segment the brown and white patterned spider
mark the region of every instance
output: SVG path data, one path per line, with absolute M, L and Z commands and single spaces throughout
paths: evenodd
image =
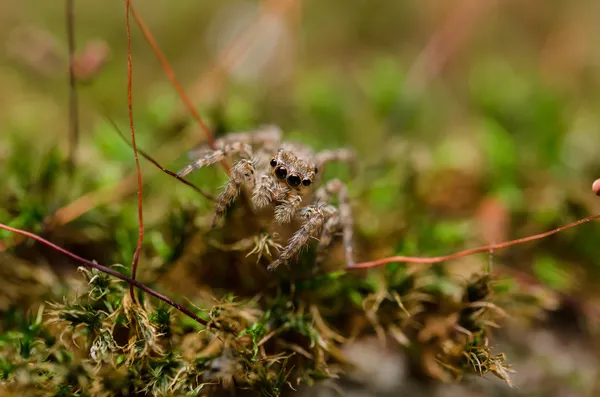
M 222 218 L 227 208 L 238 196 L 242 187 L 246 188 L 251 195 L 252 205 L 258 210 L 273 204 L 275 221 L 280 224 L 287 224 L 296 219 L 302 222 L 301 226 L 292 236 L 281 252 L 279 257 L 268 266 L 268 270 L 273 270 L 281 264 L 297 256 L 303 247 L 307 245 L 311 238 L 318 238 L 317 255 L 317 263 L 322 262 L 335 234 L 342 231 L 345 256 L 348 267 L 354 265 L 353 252 L 353 220 L 346 186 L 338 179 L 331 180 L 314 192 L 314 187 L 318 185 L 319 178 L 326 164 L 332 161 L 354 161 L 354 152 L 348 149 L 341 149 L 316 153 L 300 143 L 281 142 L 282 132 L 277 126 L 267 126 L 255 131 L 229 133 L 216 141 L 216 150 L 202 150 L 193 152 L 191 156 L 198 158 L 180 171 L 178 175 L 183 177 L 200 168 L 214 164 L 234 155 L 239 156 L 239 160 L 232 165 L 228 182 L 218 197 L 212 223 L 212 228 Z M 329 203 L 334 194 L 338 195 L 339 209 Z

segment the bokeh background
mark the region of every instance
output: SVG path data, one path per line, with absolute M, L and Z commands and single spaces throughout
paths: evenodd
M 469 0 L 356 0 L 172 1 L 146 0 L 135 4 L 195 105 L 216 134 L 273 123 L 282 127 L 288 137 L 321 149 L 348 146 L 358 150 L 360 167 L 355 173 L 342 164 L 327 171 L 348 180 L 355 210 L 359 259 L 368 260 L 396 254 L 432 256 L 539 233 L 600 212 L 600 202 L 591 190 L 592 181 L 600 177 L 600 3 L 592 0 L 561 1 Z M 78 63 L 80 131 L 74 178 L 60 166 L 69 150 L 69 121 L 65 7 L 60 1 L 2 0 L 0 10 L 0 222 L 38 232 L 80 254 L 103 263 L 128 263 L 137 239 L 134 164 L 130 149 L 115 132 L 107 116 L 127 131 L 126 33 L 123 2 L 75 1 L 75 37 Z M 497 343 L 514 365 L 516 390 L 492 379 L 468 379 L 456 386 L 428 384 L 413 378 L 399 355 L 368 340 L 352 351 L 371 375 L 347 385 L 346 395 L 398 395 L 396 390 L 411 390 L 406 395 L 598 396 L 597 326 L 600 319 L 600 235 L 598 225 L 591 222 L 536 242 L 447 264 L 459 278 L 488 267 L 521 288 L 543 295 L 549 311 L 534 322 L 515 322 L 499 332 Z M 171 170 L 180 169 L 187 161 L 186 153 L 204 140 L 203 132 L 192 122 L 152 50 L 136 27 L 132 31 L 134 117 L 139 145 Z M 147 241 L 158 252 L 169 250 L 170 240 L 151 228 L 168 217 L 172 208 L 183 203 L 199 208 L 200 220 L 210 217 L 213 205 L 144 161 L 145 211 L 148 226 Z M 51 280 L 75 269 L 50 251 L 22 243 L 2 231 L 0 237 L 5 265 L 17 257 L 44 262 Z M 38 297 L 23 287 L 0 295 L 1 310 L 15 303 L 24 308 Z M 226 179 L 217 166 L 189 177 L 200 185 L 214 190 Z M 193 290 L 196 280 L 177 287 Z

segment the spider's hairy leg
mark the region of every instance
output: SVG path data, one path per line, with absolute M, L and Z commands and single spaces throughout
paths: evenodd
M 276 222 L 282 224 L 291 222 L 293 218 L 301 204 L 303 199 L 300 195 L 296 194 L 289 194 L 293 192 L 289 192 L 285 200 L 275 208 L 274 214 Z
M 247 158 L 251 157 L 252 153 L 251 145 L 240 142 L 233 142 L 224 146 L 223 148 L 208 152 L 202 157 L 194 161 L 177 173 L 178 177 L 184 177 L 189 174 L 200 168 L 214 164 L 223 160 L 227 157 L 237 153 Z
M 273 261 L 267 268 L 270 272 L 283 263 L 297 255 L 304 246 L 308 243 L 310 238 L 315 236 L 322 227 L 325 221 L 325 215 L 321 209 L 315 206 L 311 206 L 302 209 L 300 212 L 302 217 L 306 219 L 301 227 L 289 240 L 287 245 L 277 260 Z
M 211 223 L 211 227 L 215 227 L 220 218 L 221 219 L 227 208 L 237 197 L 239 195 L 241 186 L 243 185 L 247 186 L 250 190 L 254 187 L 255 181 L 254 175 L 255 171 L 254 163 L 248 159 L 242 159 L 234 164 L 231 170 L 229 181 L 217 198 L 215 212 Z
M 267 125 L 255 130 L 230 132 L 222 136 L 215 140 L 215 145 L 218 149 L 234 143 L 242 143 L 254 146 L 267 147 L 269 151 L 276 150 L 280 144 L 282 136 L 282 132 L 279 127 L 272 125 Z M 211 149 L 205 146 L 189 151 L 188 156 L 192 159 L 197 158 L 211 152 Z
M 216 145 L 220 147 L 237 142 L 240 142 L 254 146 L 267 147 L 271 150 L 273 149 L 277 149 L 280 144 L 282 136 L 282 132 L 279 127 L 272 125 L 266 125 L 257 129 L 249 131 L 245 131 L 231 132 L 216 140 Z
M 315 265 L 316 266 L 322 263 L 325 259 L 327 255 L 327 249 L 330 245 L 333 239 L 334 234 L 340 229 L 340 217 L 338 209 L 332 206 L 327 206 L 324 211 L 327 218 L 320 236 L 319 241 L 317 248 L 317 254 L 316 258 Z
M 356 159 L 356 153 L 350 149 L 343 148 L 341 149 L 331 150 L 327 150 L 320 152 L 316 155 L 316 163 L 319 168 L 323 168 L 327 163 L 334 161 L 347 162 L 353 165 Z
M 344 183 L 337 179 L 333 179 L 328 182 L 316 192 L 316 199 L 319 201 L 328 202 L 334 194 L 337 194 L 339 199 L 339 217 L 343 235 L 343 243 L 347 266 L 354 266 L 353 243 L 353 228 L 354 224 L 347 189 Z

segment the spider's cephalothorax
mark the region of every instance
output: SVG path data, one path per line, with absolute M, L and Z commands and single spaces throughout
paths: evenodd
M 258 209 L 271 205 L 275 205 L 274 218 L 280 224 L 289 223 L 294 219 L 302 220 L 302 225 L 293 235 L 279 257 L 269 265 L 269 269 L 274 269 L 282 263 L 296 256 L 312 237 L 319 237 L 317 262 L 323 259 L 335 233 L 342 230 L 346 260 L 349 267 L 354 264 L 352 249 L 353 224 L 346 186 L 338 179 L 330 180 L 314 192 L 313 188 L 318 185 L 320 172 L 329 161 L 351 161 L 354 157 L 353 152 L 347 149 L 320 152 L 315 154 L 306 146 L 295 143 L 281 142 L 281 130 L 273 125 L 255 131 L 232 133 L 226 135 L 216 141 L 216 149 L 193 154 L 200 157 L 178 173 L 181 177 L 185 176 L 199 168 L 217 163 L 229 156 L 237 155 L 241 158 L 233 164 L 227 184 L 217 199 L 212 225 L 214 227 L 222 217 L 226 209 L 237 197 L 243 185 L 251 194 L 253 206 Z M 328 204 L 333 194 L 338 194 L 339 208 Z

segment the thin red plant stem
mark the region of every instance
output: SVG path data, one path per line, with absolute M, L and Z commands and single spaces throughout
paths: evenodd
M 126 282 L 132 287 L 136 287 L 168 304 L 182 313 L 186 315 L 202 325 L 207 326 L 208 322 L 201 318 L 185 307 L 145 285 L 112 269 L 81 257 L 43 238 L 33 233 L 8 226 L 4 224 L 0 223 L 0 228 L 35 240 L 73 259 L 89 267 L 96 269 Z
M 178 81 L 172 68 L 156 42 L 150 31 L 132 4 L 131 11 L 133 16 L 142 33 L 154 52 L 171 82 L 190 113 L 195 120 L 200 126 L 205 134 L 208 141 L 212 149 L 216 149 L 214 137 L 207 125 L 206 125 L 193 105 L 179 81 Z M 130 0 L 126 1 L 130 4 Z
M 351 267 L 346 267 L 345 270 L 352 270 L 376 267 L 390 263 L 398 263 L 400 262 L 409 263 L 432 264 L 484 252 L 490 252 L 510 247 L 516 245 L 545 238 L 552 235 L 588 222 L 600 219 L 600 215 L 594 215 L 571 223 L 549 231 L 531 236 L 509 241 L 471 249 L 448 255 L 428 258 L 424 257 L 395 256 L 372 261 L 359 263 Z
M 128 79 L 127 86 L 128 110 L 131 134 L 131 141 L 136 165 L 137 175 L 138 195 L 137 193 L 138 205 L 139 235 L 132 261 L 132 280 L 136 279 L 137 268 L 138 264 L 144 236 L 143 209 L 142 198 L 143 190 L 143 186 L 141 168 L 137 150 L 133 117 L 132 102 L 132 63 L 131 46 L 130 17 L 131 0 L 126 0 L 126 19 L 127 41 L 127 65 Z M 130 294 L 133 301 L 136 302 L 134 285 L 130 283 Z
M 66 8 L 66 26 L 68 46 L 69 76 L 69 149 L 68 166 L 70 171 L 73 171 L 76 159 L 76 154 L 79 138 L 79 123 L 77 89 L 77 85 L 74 68 L 75 37 L 74 32 L 74 0 L 66 0 L 65 6 Z

